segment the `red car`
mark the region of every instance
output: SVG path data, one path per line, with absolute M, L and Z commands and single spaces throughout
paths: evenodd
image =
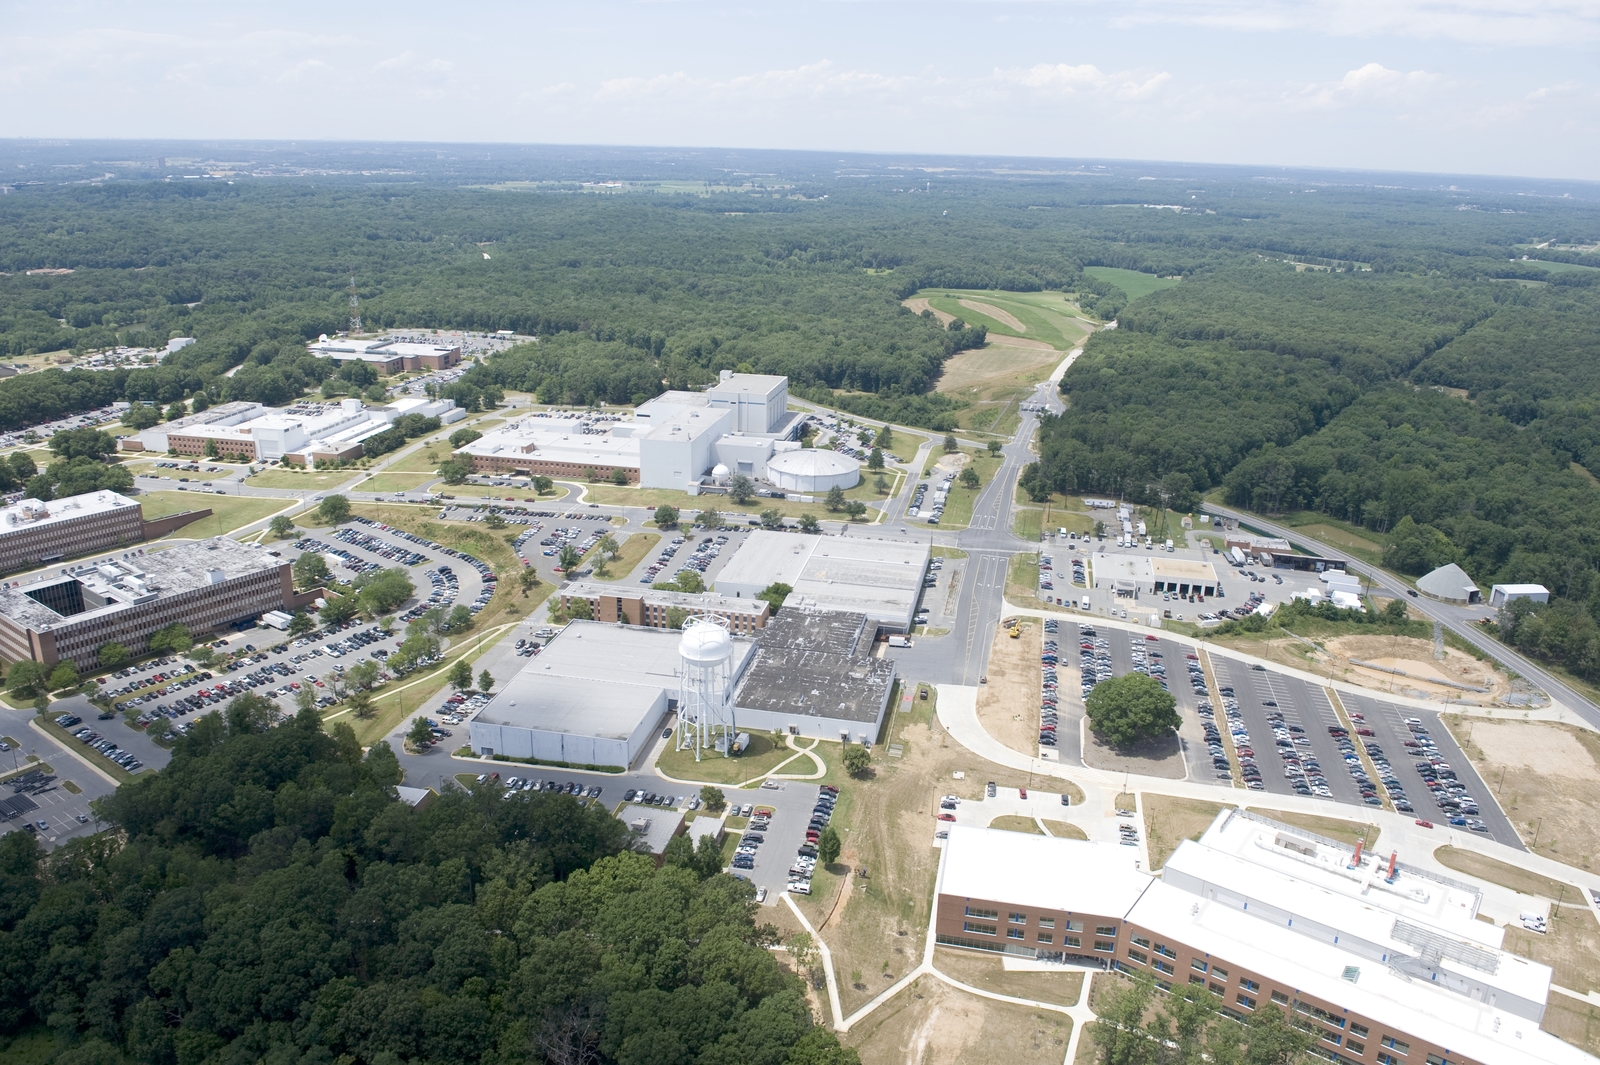
M 1027 788 L 1019 788 L 1019 797 L 1022 799 L 1027 799 Z
M 1151 642 L 1155 642 L 1159 639 L 1153 635 L 1146 634 L 1145 640 Z
M 1415 821 L 1416 825 L 1424 828 L 1431 829 L 1434 827 L 1433 823 L 1426 820 L 1419 819 Z
M 947 812 L 938 814 L 937 819 L 941 821 L 954 822 L 956 819 L 955 815 Z

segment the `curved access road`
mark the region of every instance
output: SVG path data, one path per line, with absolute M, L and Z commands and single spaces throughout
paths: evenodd
M 1469 608 L 1443 603 L 1419 596 L 1410 600 L 1410 604 L 1431 620 L 1436 621 L 1507 668 L 1535 682 L 1555 701 L 1564 705 L 1593 727 L 1600 728 L 1600 707 L 1555 676 L 1502 643 L 1484 634 L 1476 622 L 1485 615 L 1483 607 Z M 1366 576 L 1376 586 L 1400 598 L 1406 598 L 1410 586 L 1385 570 L 1357 560 L 1319 541 L 1311 541 L 1289 528 L 1251 514 L 1210 503 L 1201 503 L 1204 512 L 1238 521 L 1262 532 L 1288 540 L 1291 544 L 1322 556 L 1344 561 L 1348 571 Z

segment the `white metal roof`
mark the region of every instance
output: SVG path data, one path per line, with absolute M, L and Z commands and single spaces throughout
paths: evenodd
M 942 861 L 938 893 L 963 898 L 1000 901 L 1017 906 L 1109 916 L 1125 915 L 1154 880 L 1136 868 L 1138 849 L 1097 842 L 1063 839 L 951 824 Z

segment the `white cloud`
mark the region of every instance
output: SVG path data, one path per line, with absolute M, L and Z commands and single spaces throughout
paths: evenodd
M 1408 104 L 1443 80 L 1438 75 L 1419 70 L 1404 72 L 1389 69 L 1376 62 L 1369 62 L 1363 66 L 1349 71 L 1339 81 L 1309 86 L 1300 95 L 1316 106 L 1333 107 L 1356 105 L 1396 106 Z
M 1563 46 L 1600 41 L 1600 0 L 1338 0 L 1207 0 L 1203 4 L 1178 0 L 1123 0 L 1124 4 L 1112 17 L 1115 23 L 1127 26 L 1164 22 L 1257 32 L 1306 31 L 1338 37 L 1370 37 L 1390 35 L 1419 39 L 1457 41 L 1498 46 Z M 1067 5 L 1100 7 L 1100 0 L 1067 0 Z

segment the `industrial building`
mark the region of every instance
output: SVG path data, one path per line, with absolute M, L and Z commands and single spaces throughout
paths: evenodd
M 1430 572 L 1417 580 L 1416 587 L 1423 594 L 1438 600 L 1463 605 L 1482 601 L 1481 592 L 1466 572 L 1454 563 L 1449 563 Z
M 888 632 L 909 632 L 923 588 L 930 554 L 928 544 L 861 536 L 808 535 L 759 530 L 752 531 L 716 578 L 716 591 L 725 596 L 750 599 L 775 582 L 787 584 L 793 589 L 787 604 L 808 610 L 862 613 Z
M 870 657 L 877 628 L 865 615 L 809 612 L 787 607 L 753 638 L 729 635 L 725 623 L 711 616 L 680 631 L 591 621 L 572 621 L 497 694 L 469 725 L 470 745 L 477 754 L 583 765 L 632 766 L 647 748 L 669 711 L 678 710 L 682 721 L 706 727 L 705 746 L 731 738 L 734 731 L 772 732 L 871 743 L 879 736 L 896 673 L 892 660 Z
M 268 610 L 297 610 L 318 593 L 295 594 L 289 562 L 257 547 L 226 539 L 211 539 L 129 559 L 111 560 L 44 577 L 29 583 L 0 585 L 0 658 L 10 661 L 29 659 L 48 665 L 69 659 L 81 670 L 96 668 L 101 645 L 119 642 L 137 657 L 148 650 L 148 638 L 160 629 L 179 622 L 198 634 L 236 623 L 251 623 Z
M 896 672 L 893 660 L 870 656 L 878 626 L 864 614 L 829 611 L 810 611 L 791 607 L 792 598 L 761 634 L 755 657 L 734 694 L 737 726 L 743 730 L 774 732 L 875 744 L 881 730 Z
M 584 765 L 631 766 L 678 698 L 681 671 L 680 632 L 577 621 L 570 623 L 498 693 L 470 724 L 471 747 L 478 753 Z M 754 643 L 742 639 L 733 641 L 735 672 L 740 675 L 754 654 Z
M 637 591 L 611 584 L 573 580 L 560 589 L 562 610 L 568 612 L 573 598 L 588 602 L 593 621 L 659 628 L 669 627 L 675 610 L 682 610 L 686 617 L 716 616 L 725 620 L 731 633 L 738 635 L 749 635 L 765 626 L 770 615 L 770 605 L 764 600 L 738 598 L 714 594 L 697 594 L 645 588 Z
M 1218 578 L 1211 562 L 1162 554 L 1135 554 L 1098 552 L 1092 558 L 1093 574 L 1096 585 L 1109 585 L 1116 595 L 1137 598 L 1140 593 L 1172 593 L 1184 596 L 1192 594 L 1210 596 L 1216 593 Z
M 618 811 L 617 816 L 631 831 L 630 845 L 632 850 L 652 856 L 659 867 L 663 862 L 666 849 L 674 838 L 686 830 L 688 823 L 682 811 L 678 808 L 656 807 L 628 803 Z
M 1154 877 L 1137 870 L 1137 853 L 1119 846 L 960 826 L 949 828 L 936 887 L 936 939 L 941 945 L 1149 974 L 1163 992 L 1196 984 L 1220 996 L 1225 1014 L 1240 1020 L 1261 1009 L 1278 1008 L 1317 1039 L 1313 1053 L 1337 1065 L 1574 1065 L 1594 1059 L 1540 1028 L 1551 986 L 1552 969 L 1504 949 L 1504 928 L 1477 919 L 1483 893 L 1471 884 L 1399 863 L 1395 855 L 1378 855 L 1240 810 L 1223 810 L 1199 841 L 1183 841 Z
M 1539 603 L 1548 603 L 1549 593 L 1546 587 L 1536 584 L 1496 584 L 1491 587 L 1490 605 L 1497 609 L 1516 599 L 1527 599 Z
M 697 493 L 708 477 L 722 481 L 737 473 L 766 481 L 771 456 L 800 448 L 795 439 L 804 417 L 787 409 L 787 378 L 724 372 L 722 379 L 704 392 L 668 391 L 640 406 L 629 416 L 567 412 L 537 412 L 526 416 L 461 448 L 455 455 L 470 461 L 477 472 L 585 479 L 612 479 L 619 471 L 625 482 Z
M 447 423 L 465 417 L 452 400 L 405 397 L 381 407 L 365 407 L 360 399 L 345 399 L 335 404 L 305 401 L 286 408 L 269 408 L 257 403 L 229 403 L 153 427 L 118 442 L 122 450 L 168 452 L 188 456 L 238 456 L 249 461 L 282 461 L 298 466 L 360 458 L 363 440 L 387 429 L 397 418 L 409 414 L 438 418 Z
M 822 495 L 835 487 L 846 489 L 855 487 L 861 480 L 860 465 L 856 460 L 832 451 L 817 449 L 802 449 L 774 455 L 767 464 L 767 480 L 776 487 L 788 492 Z
M 452 368 L 461 362 L 462 352 L 459 345 L 439 345 L 395 341 L 391 339 L 357 340 L 346 338 L 330 338 L 324 334 L 318 341 L 309 345 L 308 350 L 314 355 L 340 363 L 347 361 L 360 361 L 371 365 L 379 374 L 387 376 L 409 371 L 434 371 Z
M 0 572 L 11 572 L 137 543 L 166 534 L 176 528 L 210 514 L 210 509 L 184 512 L 153 521 L 144 521 L 141 503 L 114 492 L 99 491 L 47 501 L 26 498 L 0 510 Z

